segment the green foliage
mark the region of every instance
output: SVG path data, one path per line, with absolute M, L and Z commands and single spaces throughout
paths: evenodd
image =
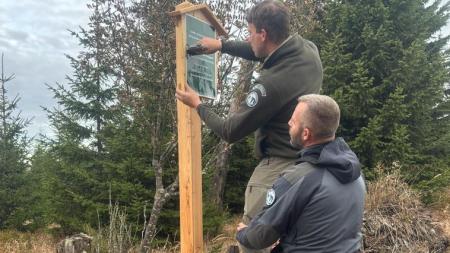
M 418 165 L 412 168 L 407 168 L 403 169 L 406 179 L 416 188 L 420 190 L 422 194 L 422 199 L 425 204 L 431 204 L 438 203 L 442 200 L 444 205 L 447 205 L 449 200 L 448 197 L 448 191 L 444 191 L 448 188 L 450 180 L 450 167 L 447 160 L 447 162 L 435 158 L 429 157 L 429 160 L 426 164 Z
M 209 203 L 204 201 L 203 206 L 203 233 L 207 236 L 205 237 L 211 239 L 215 236 L 220 233 L 221 233 L 223 228 L 226 223 L 227 219 L 229 219 L 228 214 L 222 210 L 218 209 L 218 207 Z
M 88 224 L 93 227 L 98 223 L 98 217 L 103 224 L 108 223 L 108 206 L 110 201 L 117 201 L 122 207 L 127 208 L 128 218 L 134 223 L 133 231 L 142 229 L 144 204 L 152 199 L 154 178 L 148 159 L 150 155 L 145 147 L 147 144 L 143 140 L 136 126 L 124 117 L 119 121 L 106 124 L 102 132 L 102 146 L 103 152 L 99 153 L 86 148 L 79 143 L 71 143 L 67 141 L 59 143 L 48 143 L 46 148 L 41 155 L 36 153 L 33 168 L 36 177 L 40 170 L 44 171 L 46 177 L 41 179 L 41 183 L 47 186 L 40 191 L 49 198 L 48 210 L 53 210 L 46 215 L 46 222 L 55 222 L 61 225 L 65 233 L 81 229 L 83 225 Z M 37 208 L 41 208 L 43 203 L 38 203 Z
M 31 231 L 42 228 L 54 221 L 55 211 L 55 206 L 59 203 L 52 201 L 58 197 L 59 192 L 53 192 L 52 190 L 56 181 L 55 175 L 53 173 L 55 170 L 55 157 L 48 153 L 42 145 L 38 145 L 35 150 L 33 155 L 31 158 L 31 170 L 27 172 L 27 183 L 24 188 L 24 192 L 27 196 L 27 203 L 26 207 L 22 209 L 22 221 L 33 221 L 23 228 Z
M 342 112 L 340 134 L 346 138 L 358 154 L 366 168 L 373 168 L 377 163 L 389 164 L 396 162 L 407 165 L 420 163 L 427 156 L 443 159 L 450 143 L 439 142 L 440 137 L 448 138 L 450 126 L 448 119 L 449 115 L 441 108 L 448 108 L 448 100 L 444 95 L 445 85 L 449 77 L 444 47 L 449 37 L 437 37 L 436 33 L 445 25 L 448 19 L 449 4 L 440 5 L 439 0 L 428 6 L 421 0 L 403 1 L 399 0 L 389 1 L 375 1 L 326 1 L 325 12 L 321 31 L 316 32 L 324 66 L 324 82 L 323 93 L 333 96 L 341 107 Z M 438 145 L 441 152 L 434 152 Z
M 180 198 L 176 197 L 171 199 L 166 203 L 163 211 L 160 216 L 158 223 L 157 230 L 158 233 L 157 236 L 152 243 L 152 245 L 156 245 L 159 247 L 168 242 L 166 240 L 175 241 L 180 241 L 180 216 L 179 199 Z
M 46 214 L 46 221 L 60 223 L 63 233 L 81 230 L 86 223 L 93 228 L 99 222 L 105 225 L 108 221 L 108 206 L 110 201 L 117 201 L 119 205 L 127 209 L 129 219 L 139 223 L 132 228 L 136 231 L 142 229 L 143 219 L 143 211 L 145 203 L 152 199 L 154 176 L 152 172 L 152 154 L 149 142 L 150 137 L 136 117 L 132 117 L 135 109 L 121 100 L 126 91 L 121 82 L 121 77 L 111 63 L 113 59 L 109 52 L 114 45 L 108 33 L 112 2 L 95 1 L 89 7 L 94 11 L 88 29 L 82 29 L 80 33 L 73 33 L 79 40 L 85 51 L 81 52 L 77 58 L 68 57 L 74 70 L 74 77 L 68 77 L 68 85 L 59 84 L 55 87 L 50 87 L 60 105 L 59 109 L 47 110 L 56 134 L 54 138 L 44 142 L 42 153 L 35 159 L 43 159 L 43 163 L 33 163 L 33 172 L 43 171 L 47 178 L 40 182 L 49 186 L 43 189 L 42 195 L 50 198 L 52 214 Z M 41 208 L 38 203 L 36 209 Z
M 323 93 L 334 97 L 340 106 L 342 113 L 339 134 L 348 140 L 351 147 L 355 150 L 364 166 L 366 178 L 372 179 L 374 175 L 372 169 L 378 164 L 400 164 L 405 179 L 423 192 L 424 200 L 429 203 L 435 200 L 440 189 L 449 186 L 450 150 L 450 108 L 446 83 L 449 79 L 448 55 L 444 48 L 448 41 L 448 37 L 439 37 L 439 30 L 447 23 L 449 16 L 449 3 L 442 4 L 438 0 L 428 4 L 419 0 L 404 1 L 400 0 L 388 1 L 326 1 L 322 29 L 314 33 L 320 48 L 324 67 L 324 82 Z
M 30 121 L 20 117 L 17 107 L 20 98 L 17 96 L 10 100 L 7 95 L 7 82 L 14 80 L 14 75 L 6 76 L 4 72 L 3 54 L 2 53 L 1 65 L 0 94 L 0 207 L 0 228 L 11 227 L 21 227 L 24 221 L 22 213 L 23 208 L 26 208 L 26 200 L 27 194 L 24 188 L 26 185 L 26 171 L 28 167 L 27 149 L 31 140 L 26 136 L 25 129 Z
M 254 136 L 248 137 L 234 144 L 232 148 L 232 154 L 230 160 L 230 165 L 229 172 L 227 176 L 227 183 L 225 187 L 224 199 L 228 210 L 234 214 L 241 214 L 244 206 L 244 201 L 245 191 L 248 180 L 253 172 L 254 168 L 256 167 L 258 162 L 254 155 L 253 147 L 254 147 Z
M 173 97 L 175 85 L 173 19 L 166 13 L 174 8 L 175 1 L 156 2 L 94 1 L 87 6 L 93 11 L 88 27 L 72 33 L 84 48 L 77 57 L 69 57 L 75 74 L 67 78 L 68 84 L 58 84 L 51 88 L 59 105 L 58 109 L 46 109 L 56 136 L 43 141 L 41 153 L 35 155 L 32 172 L 37 179 L 40 171 L 47 176 L 38 183 L 48 186 L 41 189 L 39 197 L 48 199 L 50 203 L 36 203 L 33 209 L 38 212 L 46 207 L 52 213 L 42 213 L 43 223 L 56 223 L 61 225 L 61 232 L 65 234 L 81 230 L 85 227 L 95 227 L 98 223 L 107 224 L 109 220 L 108 206 L 111 200 L 126 209 L 128 222 L 132 225 L 133 235 L 139 235 L 151 214 L 163 220 L 158 229 L 164 238 L 178 227 L 178 209 L 175 200 L 167 204 L 169 211 L 152 210 L 153 195 L 163 187 L 172 183 L 177 176 L 177 164 L 174 149 L 170 148 L 176 138 L 175 101 Z

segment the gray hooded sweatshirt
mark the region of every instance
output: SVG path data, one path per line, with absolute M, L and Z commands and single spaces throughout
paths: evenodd
M 248 227 L 238 232 L 237 239 L 244 246 L 253 249 L 262 249 L 273 245 L 278 239 L 280 244 L 271 252 L 357 252 L 360 247 L 362 222 L 366 189 L 360 170 L 359 160 L 342 138 L 337 138 L 336 140 L 306 148 L 302 150 L 297 164 L 283 173 L 275 182 L 272 189 L 268 191 L 264 210 L 252 220 Z

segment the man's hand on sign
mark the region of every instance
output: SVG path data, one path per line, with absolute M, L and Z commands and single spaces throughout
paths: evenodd
M 185 87 L 184 91 L 180 89 L 177 89 L 176 92 L 176 98 L 188 106 L 196 109 L 201 103 L 201 101 L 199 95 L 191 88 L 190 88 L 188 84 L 185 84 Z
M 203 53 L 206 54 L 211 54 L 221 50 L 222 46 L 222 44 L 221 40 L 219 40 L 207 37 L 205 37 L 200 40 L 199 40 L 197 44 L 202 46 L 204 48 Z

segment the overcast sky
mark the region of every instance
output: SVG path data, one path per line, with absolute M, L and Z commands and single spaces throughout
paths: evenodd
M 28 129 L 28 136 L 34 136 L 40 133 L 51 134 L 46 114 L 40 106 L 51 108 L 56 105 L 52 95 L 45 85 L 46 83 L 53 85 L 57 82 L 66 84 L 65 76 L 72 73 L 68 60 L 63 54 L 76 56 L 80 48 L 76 39 L 71 36 L 67 30 L 79 31 L 78 27 L 87 25 L 90 13 L 86 5 L 89 1 L 83 0 L 2 0 L 0 6 L 0 53 L 4 52 L 4 68 L 6 75 L 15 74 L 16 78 L 7 84 L 8 96 L 11 98 L 18 94 L 22 98 L 18 105 L 23 118 L 33 118 L 32 123 Z M 449 25 L 442 33 L 449 34 Z
M 15 74 L 15 79 L 7 83 L 8 97 L 12 99 L 17 93 L 21 98 L 19 105 L 22 118 L 33 118 L 32 123 L 28 129 L 28 135 L 33 136 L 39 133 L 50 133 L 47 116 L 40 106 L 52 108 L 55 104 L 52 94 L 44 84 L 66 83 L 65 76 L 73 73 L 65 54 L 76 56 L 80 48 L 76 39 L 71 36 L 67 30 L 79 31 L 79 26 L 86 26 L 89 18 L 89 11 L 86 5 L 89 0 L 2 0 L 0 6 L 0 53 L 4 53 L 4 71 L 6 75 Z

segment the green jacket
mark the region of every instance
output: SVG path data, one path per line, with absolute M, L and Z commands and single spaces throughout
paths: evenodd
M 245 99 L 241 104 L 237 112 L 225 119 L 221 118 L 207 106 L 202 103 L 197 109 L 200 117 L 210 129 L 223 139 L 231 143 L 239 140 L 256 130 L 256 155 L 260 158 L 268 156 L 295 158 L 298 150 L 291 146 L 290 141 L 288 122 L 297 104 L 298 97 L 306 94 L 319 93 L 322 83 L 323 76 L 321 62 L 317 48 L 314 44 L 298 35 L 293 35 L 284 42 L 269 56 L 263 61 L 259 76 Z M 250 60 L 261 60 L 255 57 L 248 42 L 239 42 L 229 41 L 222 44 L 222 52 Z

